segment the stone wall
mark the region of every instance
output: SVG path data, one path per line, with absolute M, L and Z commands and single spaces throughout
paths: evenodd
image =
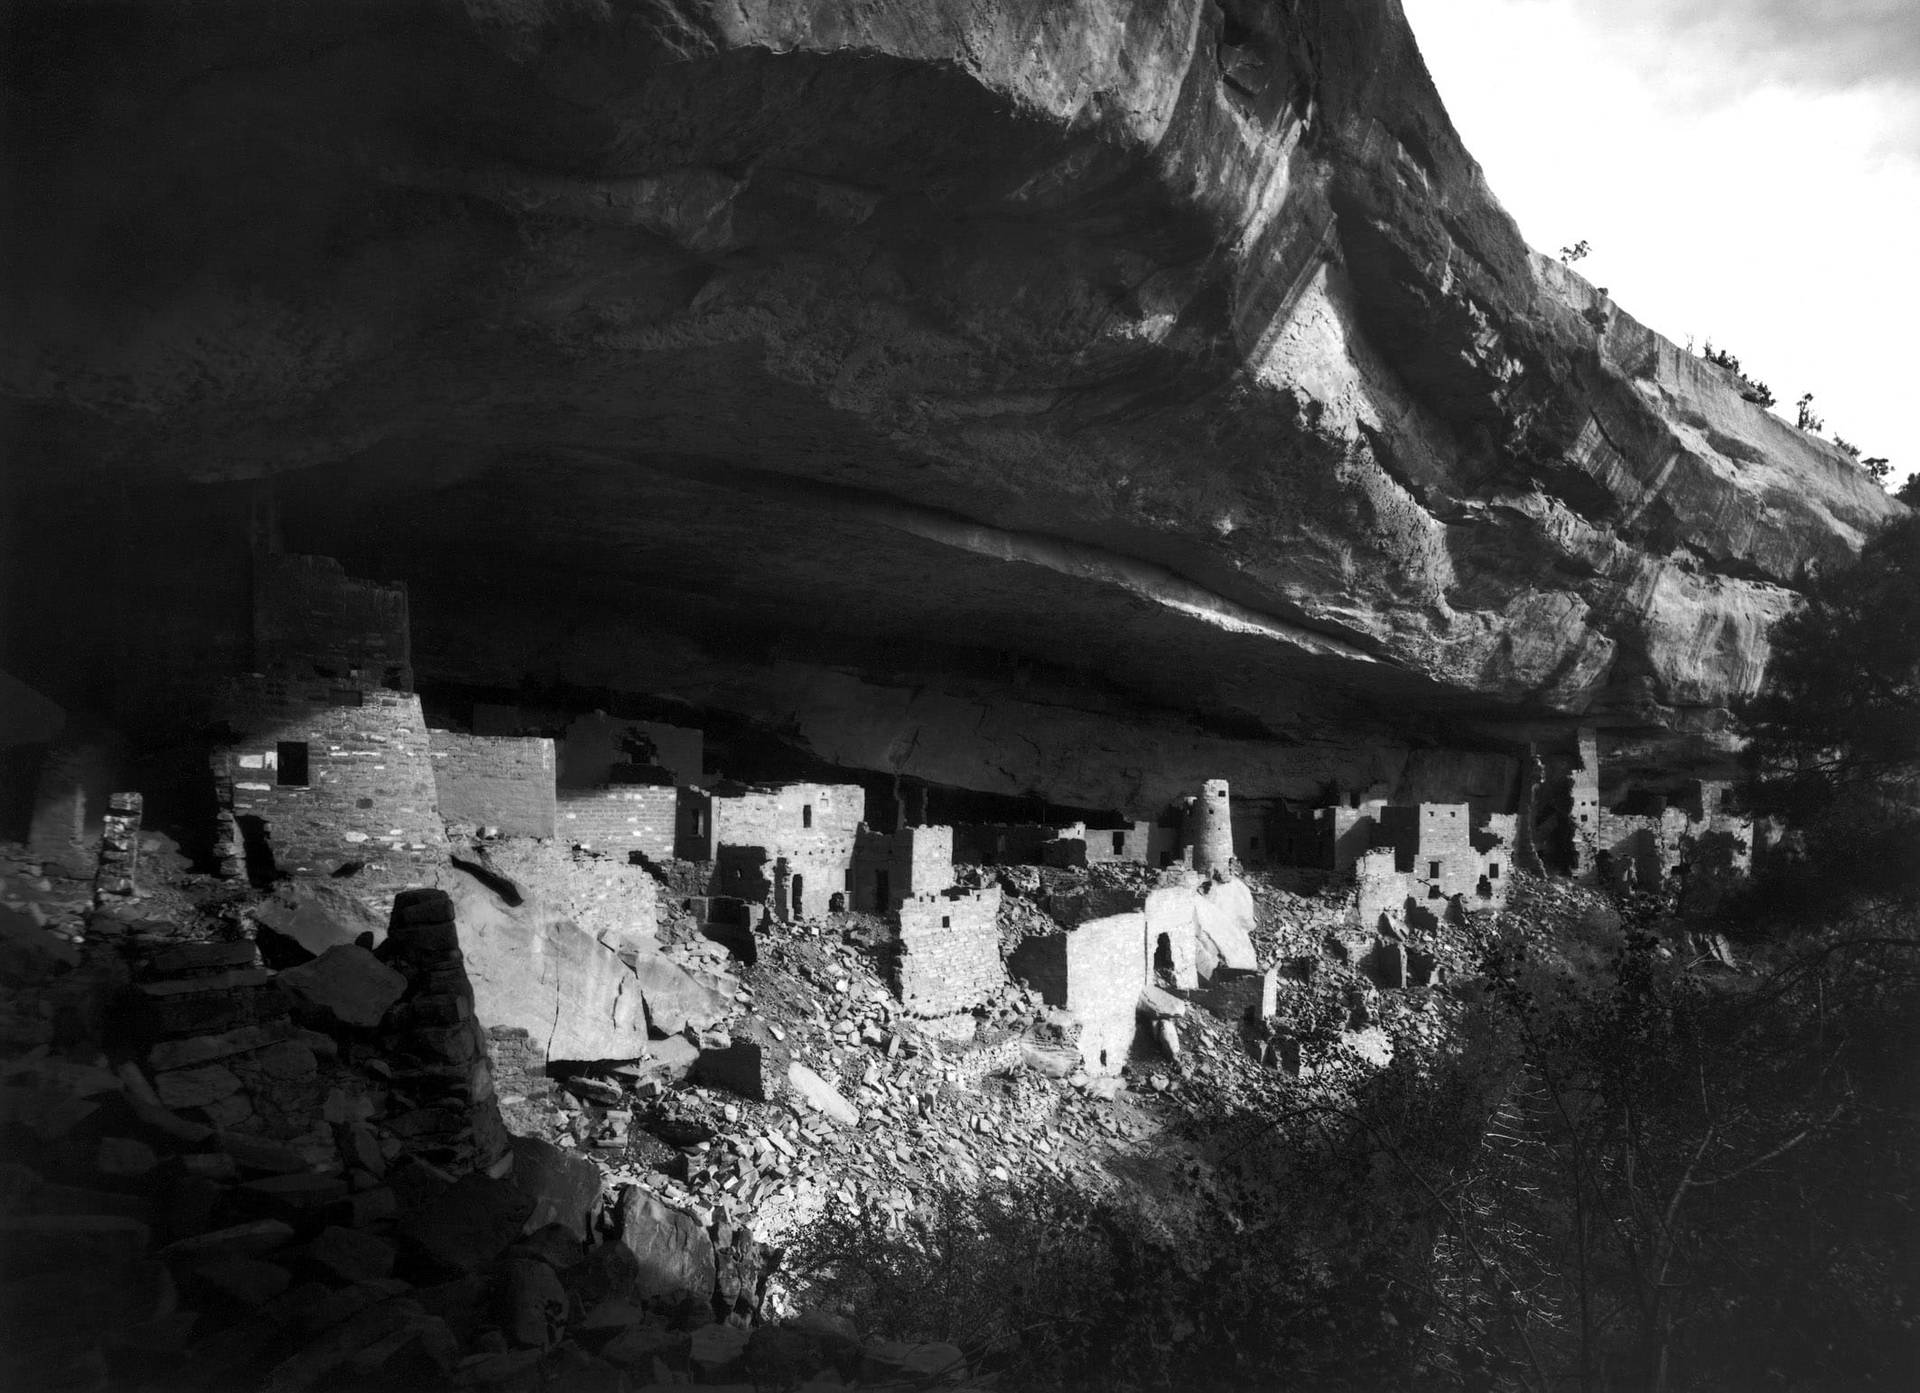
M 722 861 L 727 850 L 763 852 L 771 873 L 773 910 L 783 918 L 814 917 L 828 913 L 834 896 L 848 893 L 856 839 L 865 815 L 865 792 L 859 785 L 793 784 L 738 790 L 687 790 L 682 801 L 675 849 L 683 860 Z M 716 883 L 714 893 L 752 897 L 734 883 Z
M 1041 865 L 1045 863 L 1046 845 L 1056 838 L 1056 829 L 1040 824 L 985 823 L 981 824 L 957 824 L 954 828 L 954 859 L 964 864 L 1008 865 L 1017 864 Z
M 1187 841 L 1193 852 L 1192 865 L 1199 871 L 1228 870 L 1235 854 L 1229 786 L 1225 779 L 1210 779 L 1205 782 L 1201 792 L 1190 805 L 1187 826 Z
M 1754 830 L 1750 820 L 1724 812 L 1725 784 L 1703 783 L 1696 786 L 1691 805 L 1670 805 L 1653 814 L 1624 814 L 1601 808 L 1597 815 L 1597 830 L 1591 841 L 1594 873 L 1603 869 L 1616 882 L 1654 886 L 1676 872 L 1709 876 L 1745 875 L 1751 872 Z
M 255 664 L 261 673 L 303 680 L 315 677 L 412 691 L 408 595 L 405 585 L 352 578 L 330 557 L 269 553 L 255 558 L 253 601 Z
M 631 761 L 634 744 L 652 746 L 652 762 L 668 770 L 677 785 L 696 785 L 703 780 L 704 738 L 701 730 L 658 722 L 617 718 L 598 712 L 578 717 L 568 724 L 559 746 L 558 782 L 561 788 L 595 788 L 613 781 L 612 768 Z
M 651 859 L 662 860 L 675 856 L 679 792 L 666 785 L 619 784 L 593 789 L 559 789 L 556 796 L 556 834 L 571 843 L 613 853 L 639 852 Z
M 953 828 L 945 826 L 929 825 L 904 827 L 893 833 L 877 833 L 863 826 L 856 831 L 848 876 L 849 906 L 862 912 L 887 913 L 897 908 L 904 900 L 943 893 L 953 885 Z
M 1468 907 L 1496 907 L 1505 903 L 1511 879 L 1512 844 L 1516 829 L 1515 814 L 1492 814 L 1476 822 L 1469 804 L 1427 804 L 1412 806 L 1389 805 L 1381 808 L 1373 823 L 1375 847 L 1361 855 L 1356 865 L 1359 892 L 1357 904 L 1358 924 L 1365 931 L 1396 931 L 1401 927 L 1433 927 L 1456 898 Z
M 1264 1019 L 1275 1015 L 1277 1000 L 1277 972 L 1273 969 L 1255 970 L 1222 968 L 1210 979 L 1202 999 L 1208 1010 L 1226 1019 Z
M 1148 893 L 1143 904 L 1144 932 L 1141 960 L 1142 984 L 1155 980 L 1161 970 L 1163 945 L 1170 965 L 1166 970 L 1171 984 L 1175 989 L 1190 990 L 1198 985 L 1196 923 L 1201 897 L 1193 885 L 1162 886 Z
M 1083 1024 L 1080 1046 L 1089 1073 L 1115 1073 L 1128 1062 L 1136 1035 L 1138 1007 L 1142 989 L 1148 983 L 1147 920 L 1144 912 L 1130 912 L 1088 921 L 1064 933 L 1026 941 L 1007 962 L 1012 974 L 1039 992 L 1048 1004 L 1071 1010 Z
M 954 891 L 905 899 L 898 908 L 898 953 L 895 985 L 905 1008 L 919 1015 L 946 1015 L 965 1011 L 996 995 L 1007 980 L 998 947 L 997 919 L 1002 895 L 996 887 L 974 892 Z
M 278 873 L 330 877 L 352 864 L 362 867 L 355 890 L 421 879 L 420 872 L 443 861 L 447 845 L 438 807 L 428 733 L 417 697 L 394 690 L 339 687 L 324 679 L 304 681 L 253 676 L 234 680 L 222 694 L 222 715 L 240 737 L 212 757 L 218 795 L 249 846 L 251 860 L 267 849 Z
M 428 738 L 441 817 L 446 823 L 493 827 L 508 835 L 550 838 L 556 834 L 555 750 L 552 740 L 535 737 L 490 737 L 432 729 Z
M 1146 952 L 1146 916 L 1142 913 L 1129 913 L 1088 922 L 1064 934 L 1066 986 L 1064 1005 L 1084 1023 L 1080 1045 L 1089 1073 L 1114 1073 L 1129 1061 L 1137 1029 L 1137 1009 L 1142 988 L 1149 979 Z

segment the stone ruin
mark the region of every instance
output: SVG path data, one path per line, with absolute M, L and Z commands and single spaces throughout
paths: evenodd
M 1578 734 L 1578 761 L 1571 773 L 1571 826 L 1575 879 L 1620 888 L 1657 888 L 1691 881 L 1708 882 L 1749 874 L 1753 864 L 1755 828 L 1751 820 L 1727 809 L 1728 784 L 1721 781 L 1691 781 L 1677 801 L 1646 795 L 1611 808 L 1602 803 L 1600 786 L 1602 771 L 1597 731 L 1584 727 Z

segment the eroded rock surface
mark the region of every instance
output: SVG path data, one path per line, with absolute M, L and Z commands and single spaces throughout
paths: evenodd
M 1272 6 L 1202 0 L 903 0 L 851 8 L 824 0 L 706 0 L 597 9 L 509 0 L 394 11 L 333 6 L 32 8 L 10 20 L 11 265 L 0 389 L 17 412 L 21 508 L 37 530 L 9 552 L 25 601 L 70 597 L 84 567 L 145 555 L 157 606 L 217 562 L 204 541 L 245 505 L 242 481 L 274 476 L 289 544 L 413 586 L 422 678 L 511 683 L 526 675 L 660 691 L 784 724 L 830 757 L 978 787 L 1120 805 L 1230 767 L 1248 795 L 1402 772 L 1436 719 L 1485 732 L 1524 716 L 1707 730 L 1765 668 L 1767 630 L 1808 568 L 1841 559 L 1895 506 L 1837 451 L 1742 400 L 1728 376 L 1657 337 L 1568 269 L 1529 252 L 1454 134 L 1392 0 Z M 123 631 L 146 688 L 219 641 L 115 598 L 72 632 Z M 964 758 L 970 717 L 1012 692 L 1046 716 L 1047 742 L 989 733 L 998 758 Z M 56 699 L 90 678 L 91 639 L 39 635 L 26 667 Z

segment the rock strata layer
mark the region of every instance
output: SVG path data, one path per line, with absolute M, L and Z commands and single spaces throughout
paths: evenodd
M 1073 769 L 1007 735 L 959 781 L 1013 793 L 1059 780 L 1079 802 L 1114 802 L 1151 779 L 1125 753 L 1151 739 L 1171 780 L 1266 750 L 1249 794 L 1354 776 L 1358 745 L 1400 770 L 1431 724 L 1568 718 L 1706 730 L 1765 670 L 1768 631 L 1809 569 L 1843 560 L 1896 507 L 1839 452 L 1742 399 L 1730 376 L 1664 341 L 1567 268 L 1530 252 L 1453 132 L 1394 0 L 1276 6 L 1197 0 L 706 1 L 598 9 L 513 0 L 428 7 L 31 7 L 9 20 L 11 243 L 0 390 L 16 414 L 21 502 L 39 534 L 8 550 L 25 602 L 71 596 L 87 567 L 146 555 L 158 605 L 247 481 L 273 475 L 289 543 L 413 586 L 423 677 L 509 683 L 526 675 L 661 691 L 782 723 L 831 758 L 940 778 L 982 709 L 1028 700 Z M 158 665 L 219 640 L 178 632 L 119 595 L 72 629 L 118 631 Z M 91 672 L 92 641 L 46 634 L 26 645 L 36 685 L 65 697 Z

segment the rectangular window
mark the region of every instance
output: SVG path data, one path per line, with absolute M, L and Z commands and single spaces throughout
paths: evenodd
M 941 923 L 941 927 L 946 928 L 951 928 L 951 920 L 950 916 L 942 916 Z
M 803 806 L 803 827 L 807 828 L 811 828 L 813 824 L 813 809 L 811 804 L 807 804 Z
M 277 743 L 277 783 L 282 786 L 309 786 L 309 747 L 306 741 L 282 741 Z
M 1112 835 L 1112 850 L 1115 855 L 1121 854 L 1124 850 L 1124 833 L 1116 831 Z
M 1500 870 L 1498 863 L 1489 863 L 1487 876 L 1490 880 L 1499 878 Z
M 1429 878 L 1438 878 L 1442 873 L 1441 862 L 1437 861 L 1429 861 Z

